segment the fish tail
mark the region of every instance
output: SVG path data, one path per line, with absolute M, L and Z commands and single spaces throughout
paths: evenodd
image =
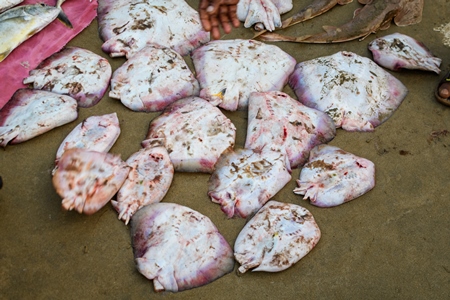
M 70 28 L 73 28 L 73 26 L 69 19 L 62 9 L 62 4 L 67 0 L 57 0 L 56 7 L 60 9 L 60 11 L 57 17 L 64 25 Z

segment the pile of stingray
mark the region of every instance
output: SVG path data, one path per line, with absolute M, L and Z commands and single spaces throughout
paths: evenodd
M 391 116 L 407 94 L 407 89 L 402 83 L 371 60 L 345 51 L 299 63 L 278 47 L 251 40 L 232 40 L 212 41 L 200 27 L 186 26 L 192 31 L 182 37 L 173 36 L 156 44 L 148 30 L 158 30 L 158 17 L 151 21 L 154 26 L 145 26 L 139 18 L 139 10 L 156 10 L 153 15 L 166 10 L 141 3 L 131 5 L 130 1 L 99 1 L 99 23 L 101 36 L 105 41 L 102 49 L 114 56 L 126 55 L 127 61 L 112 74 L 108 61 L 83 48 L 67 48 L 43 61 L 23 82 L 32 84 L 33 89 L 20 89 L 0 112 L 0 146 L 19 143 L 76 119 L 78 107 L 89 107 L 99 103 L 109 85 L 111 97 L 120 99 L 125 106 L 134 111 L 162 111 L 151 121 L 141 149 L 124 161 L 118 156 L 108 152 L 120 135 L 119 121 L 115 113 L 90 117 L 83 121 L 66 137 L 57 151 L 53 173 L 53 183 L 65 209 L 92 215 L 110 202 L 126 225 L 131 221 L 132 244 L 137 268 L 146 277 L 152 280 L 156 291 L 180 291 L 204 285 L 232 271 L 236 260 L 240 265 L 238 271 L 243 273 L 248 270 L 273 272 L 282 271 L 296 263 L 315 247 L 321 236 L 319 227 L 311 213 L 299 205 L 275 201 L 273 197 L 290 181 L 292 168 L 302 168 L 294 193 L 302 195 L 315 206 L 332 207 L 352 200 L 371 190 L 375 184 L 375 168 L 373 162 L 327 144 L 336 136 L 336 128 L 352 131 L 372 131 Z M 181 205 L 161 202 L 169 189 L 175 172 L 209 172 L 208 195 L 229 218 L 249 218 L 232 248 L 207 216 Z M 235 149 L 235 126 L 221 110 L 248 110 L 247 134 L 244 149 Z M 189 17 L 190 7 L 172 6 L 174 1 L 161 1 L 169 11 L 180 9 L 190 21 L 197 20 L 195 10 Z M 387 38 L 378 42 L 380 50 L 397 47 L 402 36 L 395 36 L 390 46 Z M 294 99 L 281 91 L 287 83 L 292 87 L 299 100 Z M 182 56 L 189 53 L 194 64 L 195 74 L 185 63 Z M 403 67 L 396 56 L 385 64 Z M 440 62 L 435 60 L 433 68 L 435 72 Z M 373 56 L 387 58 L 384 53 Z M 369 48 L 376 49 L 375 41 Z

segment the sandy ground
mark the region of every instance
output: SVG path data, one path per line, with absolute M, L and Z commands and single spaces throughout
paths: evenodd
M 361 41 L 324 45 L 275 43 L 299 62 L 345 50 L 371 58 L 366 45 L 376 37 L 396 32 L 407 34 L 423 42 L 434 54 L 442 59 L 441 74 L 419 71 L 391 72 L 410 89 L 407 97 L 391 118 L 371 133 L 350 133 L 339 129 L 336 137 L 330 144 L 371 160 L 376 165 L 376 186 L 372 191 L 353 201 L 334 208 L 325 209 L 312 206 L 293 193 L 300 170 L 293 170 L 293 179 L 275 196 L 275 200 L 300 204 L 312 212 L 322 231 L 322 237 L 315 249 L 294 266 L 280 273 L 256 272 L 238 276 L 233 272 L 205 286 L 175 294 L 171 293 L 154 294 L 152 283 L 135 270 L 129 227 L 117 219 L 117 214 L 109 204 L 94 215 L 87 216 L 61 210 L 61 199 L 53 188 L 50 176 L 57 148 L 66 135 L 82 120 L 89 116 L 118 112 L 122 133 L 111 151 L 125 159 L 139 149 L 149 123 L 158 113 L 139 113 L 128 110 L 118 101 L 105 96 L 99 104 L 89 109 L 80 109 L 77 120 L 24 143 L 8 147 L 0 153 L 0 171 L 4 184 L 0 192 L 0 299 L 147 299 L 159 297 L 168 299 L 300 299 L 449 299 L 450 247 L 449 216 L 450 132 L 450 109 L 435 101 L 433 92 L 438 81 L 450 67 L 450 48 L 444 44 L 444 33 L 432 29 L 450 23 L 449 0 L 426 1 L 421 24 L 402 28 L 392 25 L 388 30 L 373 34 Z M 186 205 L 210 217 L 231 245 L 245 223 L 244 219 L 227 219 L 217 204 L 212 204 L 206 194 L 208 174 L 176 173 L 171 187 L 164 201 Z M 337 7 L 320 18 L 296 26 L 290 31 L 291 35 L 318 32 L 321 25 L 339 25 L 351 18 L 354 10 L 361 5 L 354 3 Z M 91 50 L 105 57 L 95 21 L 69 44 Z M 246 111 L 224 112 L 237 127 L 236 147 L 243 147 L 246 131 Z M 242 27 L 222 38 L 252 38 L 252 32 Z M 109 59 L 114 70 L 121 65 L 125 59 Z M 311 1 L 296 1 L 294 12 Z M 287 85 L 283 91 L 295 97 Z M 188 1 L 195 9 L 199 1 Z

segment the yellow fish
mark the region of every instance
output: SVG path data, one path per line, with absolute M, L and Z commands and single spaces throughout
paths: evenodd
M 67 17 L 61 9 L 61 5 L 66 0 L 58 0 L 56 6 L 49 6 L 44 4 L 24 5 L 13 8 L 6 11 L 0 15 L 0 62 L 4 60 L 10 53 L 22 43 L 54 21 L 57 18 L 69 27 L 72 28 L 71 24 Z

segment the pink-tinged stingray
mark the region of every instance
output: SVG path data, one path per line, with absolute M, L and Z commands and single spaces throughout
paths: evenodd
M 119 214 L 119 219 L 121 219 L 127 224 L 136 211 L 144 206 L 154 203 L 160 202 L 166 194 L 171 184 L 174 173 L 174 169 L 168 153 L 166 149 L 158 143 L 154 143 L 140 150 L 129 157 L 126 162 L 131 168 L 127 178 L 120 189 L 117 194 L 117 201 L 111 200 L 113 206 Z
M 168 151 L 171 160 L 176 171 L 189 172 L 203 172 L 210 173 L 214 170 L 214 166 L 219 157 L 225 149 L 234 146 L 236 129 L 234 125 L 221 111 L 221 110 L 202 98 L 196 97 L 189 97 L 177 101 L 168 106 L 160 115 L 152 120 L 149 126 L 146 140 L 142 143 L 144 147 L 150 142 L 155 139 L 162 139 L 163 144 Z
M 375 185 L 375 166 L 370 160 L 360 157 L 345 151 L 337 147 L 326 145 L 320 145 L 311 150 L 309 160 L 303 167 L 300 174 L 299 180 L 297 180 L 298 187 L 294 189 L 294 193 L 304 195 L 303 199 L 310 199 L 311 204 L 321 207 L 331 207 L 339 205 L 352 200 L 370 191 Z
M 197 47 L 209 41 L 209 33 L 203 30 L 200 20 L 198 12 L 191 7 L 183 0 L 155 0 L 151 1 L 123 0 L 99 0 L 98 15 L 99 34 L 104 42 L 102 49 L 112 57 L 123 56 L 129 56 L 130 51 L 134 53 L 138 51 L 148 44 L 156 44 L 174 49 L 177 52 L 184 56 Z
M 0 146 L 5 148 L 7 144 L 17 144 L 28 140 L 44 133 L 56 127 L 66 124 L 75 120 L 78 116 L 77 105 L 77 101 L 73 98 L 69 96 L 56 94 L 51 92 L 27 89 L 18 89 L 11 99 L 0 111 Z
M 275 28 L 281 26 L 281 19 L 280 15 L 289 11 L 293 8 L 292 0 L 239 0 L 236 13 L 239 20 L 244 23 L 244 27 L 248 28 L 254 26 L 255 30 L 261 30 L 265 29 L 271 31 L 275 30 Z
M 131 221 L 131 234 L 135 260 L 137 268 L 141 274 L 152 281 L 156 292 L 166 291 L 177 292 L 205 285 L 231 272 L 234 267 L 233 253 L 230 246 L 209 218 L 187 207 L 178 204 L 161 202 L 148 205 L 140 209 L 133 217 Z
M 193 61 L 201 89 L 199 96 L 224 109 L 232 111 L 246 109 L 248 104 L 248 98 L 252 92 L 278 91 L 283 89 L 287 82 L 289 76 L 294 69 L 296 62 L 294 58 L 276 46 L 262 43 L 257 41 L 236 39 L 237 40 L 218 40 L 212 41 L 193 51 L 192 56 Z
M 257 211 L 270 199 L 290 181 L 291 177 L 290 163 L 284 153 L 263 149 L 259 151 L 248 149 L 239 149 L 234 151 L 228 148 L 221 156 L 215 165 L 215 169 L 208 182 L 208 194 L 213 202 L 220 204 L 223 212 L 230 218 L 234 216 L 245 218 L 253 214 Z
M 337 129 L 341 127 L 348 131 L 372 131 L 390 117 L 402 102 L 408 92 L 406 87 L 401 82 L 370 59 L 363 57 L 351 52 L 341 51 L 329 56 L 321 57 L 299 63 L 289 79 L 289 83 L 301 103 L 327 113 L 334 121 Z
M 360 40 L 375 32 L 389 28 L 392 21 L 393 20 L 397 26 L 405 26 L 417 24 L 421 21 L 424 2 L 424 0 L 359 0 L 357 1 L 365 6 L 355 11 L 353 19 L 339 27 L 331 26 L 323 26 L 325 32 L 316 34 L 297 37 L 292 37 L 274 33 L 265 33 L 256 37 L 260 40 L 265 41 L 284 41 L 304 43 L 333 43 L 344 42 L 360 38 Z
M 111 90 L 109 94 L 110 97 L 120 99 L 125 106 L 134 111 L 150 112 L 163 110 L 166 106 L 180 99 L 191 96 L 197 96 L 199 93 L 199 83 L 180 54 L 168 48 L 155 45 L 148 45 L 132 56 L 120 67 L 114 73 L 111 80 Z
M 238 272 L 243 273 L 249 270 L 256 271 L 277 272 L 285 270 L 297 262 L 312 250 L 318 242 L 321 236 L 320 230 L 312 214 L 306 209 L 298 205 L 271 200 L 264 205 L 256 214 L 244 227 L 239 234 L 234 245 L 234 253 L 235 259 L 242 265 L 238 268 Z
M 268 92 L 264 93 L 251 93 L 249 101 L 247 134 L 244 148 L 260 150 L 266 149 L 286 153 L 292 170 L 304 164 L 308 158 L 309 152 L 316 145 L 328 142 L 334 138 L 336 132 L 334 123 L 328 115 L 318 110 L 306 106 L 282 92 Z
M 110 114 L 95 116 L 91 116 L 81 122 L 69 133 L 60 145 L 57 151 L 55 161 L 55 168 L 53 174 L 56 170 L 59 160 L 66 150 L 74 148 L 80 148 L 93 151 L 102 152 L 108 152 L 116 141 L 120 134 L 119 121 L 115 112 Z
M 375 39 L 368 44 L 368 48 L 372 53 L 374 61 L 379 65 L 394 71 L 397 71 L 401 69 L 412 69 L 428 71 L 432 71 L 439 74 L 441 70 L 439 68 L 442 61 L 440 58 L 434 56 L 426 46 L 422 43 L 409 36 L 399 33 L 396 33 Z
M 127 177 L 130 167 L 117 156 L 109 153 L 100 152 L 87 150 L 79 148 L 74 148 L 65 151 L 58 164 L 58 168 L 53 176 L 52 181 L 57 193 L 63 198 L 62 203 L 62 207 L 67 210 L 72 210 L 89 215 L 94 213 L 101 209 L 117 192 Z
M 68 95 L 76 99 L 79 107 L 87 108 L 96 105 L 102 98 L 108 88 L 112 72 L 112 70 L 108 60 L 88 50 L 76 47 L 67 47 L 46 59 L 35 69 L 30 72 L 28 77 L 23 80 L 23 84 L 31 84 L 34 89 L 38 89 L 50 91 L 55 93 Z

